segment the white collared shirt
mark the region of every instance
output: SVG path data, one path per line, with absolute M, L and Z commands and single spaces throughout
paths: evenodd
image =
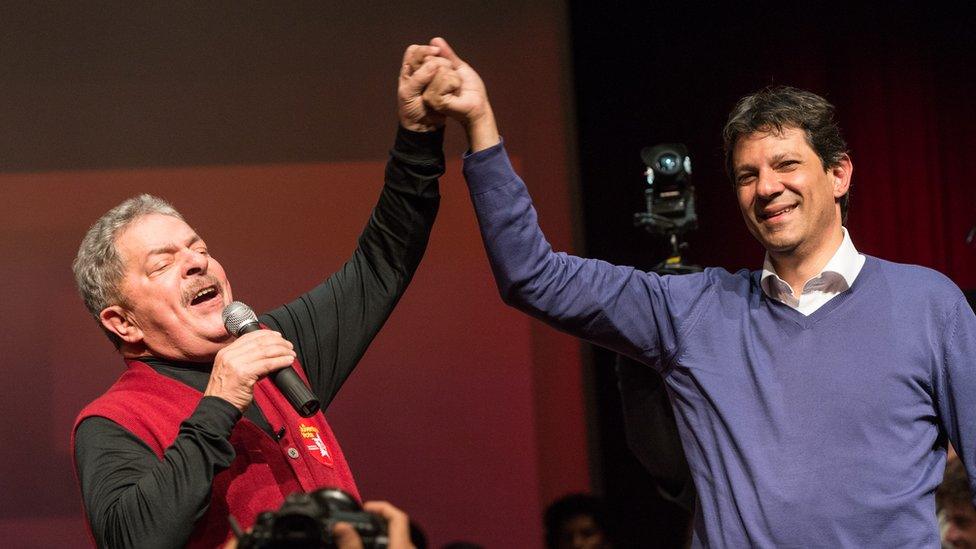
M 767 252 L 761 278 L 761 287 L 766 295 L 787 305 L 805 315 L 810 315 L 834 297 L 850 288 L 863 266 L 866 258 L 856 251 L 846 228 L 842 227 L 844 238 L 838 249 L 821 272 L 806 282 L 799 298 L 794 297 L 791 286 L 777 275 Z

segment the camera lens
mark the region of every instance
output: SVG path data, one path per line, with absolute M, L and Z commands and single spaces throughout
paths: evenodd
M 657 160 L 657 170 L 664 174 L 672 174 L 677 172 L 680 164 L 680 159 L 675 153 L 668 152 L 659 156 Z

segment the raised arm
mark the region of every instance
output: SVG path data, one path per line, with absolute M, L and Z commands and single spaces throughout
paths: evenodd
M 427 108 L 420 94 L 447 61 L 434 57 L 440 49 L 430 46 L 411 46 L 405 53 L 398 82 L 399 130 L 385 171 L 385 185 L 351 258 L 336 272 L 319 285 L 294 301 L 263 316 L 261 320 L 293 342 L 313 389 L 325 407 L 330 403 L 400 299 L 418 266 L 426 248 L 439 203 L 438 179 L 444 172 L 444 159 L 442 151 L 444 116 Z
M 505 302 L 560 329 L 651 364 L 657 364 L 677 350 L 678 334 L 690 324 L 691 312 L 706 287 L 706 275 L 693 275 L 676 284 L 684 289 L 675 296 L 672 291 L 675 281 L 628 267 L 618 267 L 602 261 L 581 258 L 553 251 L 538 226 L 536 213 L 525 185 L 512 168 L 500 138 L 484 84 L 476 72 L 453 51 L 443 39 L 436 38 L 430 43 L 440 48 L 440 54 L 451 62 L 452 70 L 438 72 L 423 97 L 432 107 L 459 121 L 466 130 L 471 151 L 465 158 L 464 171 L 479 222 L 486 250 L 502 297 Z

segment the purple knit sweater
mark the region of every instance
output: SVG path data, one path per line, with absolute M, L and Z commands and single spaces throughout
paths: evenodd
M 664 276 L 553 252 L 538 227 L 536 215 L 523 182 L 513 171 L 502 144 L 466 157 L 464 169 L 491 265 L 504 301 L 562 330 L 642 361 L 664 374 L 684 446 L 700 498 L 693 545 L 715 547 L 940 547 L 933 494 L 942 477 L 947 437 L 952 440 L 973 479 L 976 473 L 976 317 L 956 285 L 935 271 L 868 258 L 853 286 L 807 317 L 762 293 L 757 272 L 710 269 L 697 275 Z

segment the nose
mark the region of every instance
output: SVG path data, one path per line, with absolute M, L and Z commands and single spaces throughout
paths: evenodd
M 182 252 L 185 257 L 185 260 L 183 266 L 183 272 L 185 277 L 207 273 L 208 261 L 208 257 L 206 254 L 195 251 L 191 249 L 187 249 Z
M 764 170 L 759 173 L 756 191 L 759 196 L 765 199 L 773 198 L 782 192 L 785 188 L 775 171 L 771 170 Z
M 944 536 L 945 541 L 952 547 L 956 547 L 959 542 L 963 539 L 960 529 L 957 527 L 950 521 L 945 533 Z

